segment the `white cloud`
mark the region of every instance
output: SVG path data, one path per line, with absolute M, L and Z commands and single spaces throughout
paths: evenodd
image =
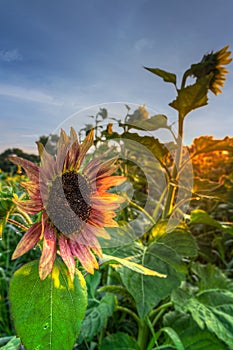
M 138 51 L 138 52 L 143 50 L 144 49 L 149 48 L 147 49 L 153 48 L 153 41 L 147 38 L 142 38 L 138 40 L 137 40 L 134 45 L 135 50 Z
M 59 106 L 63 105 L 63 103 L 57 100 L 57 99 L 50 95 L 42 91 L 35 89 L 31 88 L 27 88 L 19 86 L 4 84 L 0 84 L 0 95 L 24 100 L 29 101 L 45 104 L 47 104 Z
M 7 62 L 11 62 L 18 61 L 22 60 L 22 56 L 19 52 L 17 48 L 9 50 L 0 50 L 0 61 Z

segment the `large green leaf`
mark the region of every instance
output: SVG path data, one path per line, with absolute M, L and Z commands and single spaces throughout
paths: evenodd
M 122 332 L 118 332 L 114 334 L 112 334 L 103 339 L 103 342 L 101 343 L 100 350 L 140 350 L 138 345 L 136 341 L 127 334 Z
M 194 84 L 178 90 L 178 95 L 176 99 L 172 102 L 169 105 L 180 112 L 181 116 L 184 118 L 188 113 L 197 108 L 207 105 L 208 100 L 207 97 L 208 90 L 210 78 L 209 76 L 205 77 L 197 80 L 198 81 Z
M 200 329 L 197 324 L 192 318 L 189 314 L 182 314 L 176 311 L 171 311 L 165 315 L 163 320 L 164 326 L 173 328 L 179 336 L 186 350 L 226 350 L 226 345 L 221 341 L 212 333 L 205 329 L 205 330 Z M 170 341 L 168 337 L 166 341 Z
M 45 349 L 52 350 L 71 350 L 73 346 L 81 327 L 81 323 L 84 317 L 87 301 L 86 283 L 81 273 L 77 269 L 73 283 L 65 265 L 62 261 L 57 259 L 52 272 L 45 280 L 41 281 L 38 274 L 38 261 L 36 260 L 25 265 L 15 272 L 10 284 L 10 296 L 11 308 L 16 330 L 27 350 L 41 350 Z
M 83 322 L 81 330 L 78 341 L 80 343 L 84 340 L 88 340 L 86 341 L 92 340 L 94 336 L 102 330 L 106 326 L 108 318 L 112 315 L 114 310 L 115 304 L 115 299 L 114 295 L 107 293 L 100 301 L 98 305 L 87 310 L 85 318 Z
M 159 302 L 170 294 L 172 290 L 177 288 L 184 277 L 181 264 L 180 257 L 175 250 L 161 242 L 160 242 L 149 245 L 149 247 L 144 247 L 141 245 L 137 244 L 137 255 L 135 255 L 133 260 L 153 270 L 155 270 L 168 276 L 165 280 L 158 277 L 144 275 L 125 268 L 121 268 L 118 270 L 121 276 L 123 283 L 136 302 L 136 306 L 140 317 L 144 318 L 152 308 L 156 306 Z M 117 253 L 121 253 L 119 249 Z M 117 255 L 115 251 L 113 255 Z
M 176 85 L 176 75 L 173 73 L 168 72 L 164 70 L 157 68 L 152 68 L 144 67 L 145 69 L 158 76 L 162 78 L 164 78 L 162 79 L 166 82 L 174 83 L 172 84 Z
M 228 345 L 231 350 L 233 347 L 233 320 L 232 316 L 233 312 L 233 293 L 229 291 L 216 289 L 208 290 L 200 292 L 196 297 L 188 294 L 188 293 L 180 289 L 172 293 L 172 299 L 177 310 L 182 313 L 190 312 L 193 318 L 197 323 L 199 327 L 203 330 L 207 329 Z

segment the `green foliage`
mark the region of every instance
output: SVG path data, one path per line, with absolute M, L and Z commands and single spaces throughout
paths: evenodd
M 83 322 L 78 341 L 79 341 L 80 344 L 83 340 L 88 341 L 92 340 L 105 326 L 106 328 L 108 318 L 112 315 L 114 310 L 115 304 L 115 299 L 113 295 L 107 293 L 100 301 L 96 306 L 92 307 L 87 310 L 85 318 Z
M 182 89 L 178 90 L 178 94 L 176 99 L 172 102 L 169 105 L 175 109 L 179 112 L 181 117 L 183 118 L 189 113 L 193 110 L 203 106 L 207 105 L 208 99 L 207 100 L 207 95 L 209 84 L 211 77 L 208 76 L 198 80 L 195 84 L 188 86 Z
M 0 349 L 5 350 L 19 350 L 20 346 L 21 343 L 19 338 L 16 338 L 14 335 L 14 338 L 13 336 L 9 342 L 6 342 L 8 343 L 0 348 Z M 1 342 L 0 344 L 1 346 Z
M 143 67 L 146 69 L 156 75 L 162 78 L 164 78 L 162 79 L 166 82 L 174 83 L 172 84 L 176 85 L 176 75 L 173 73 L 167 72 L 158 68 L 153 68 Z
M 100 350 L 111 350 L 115 349 L 124 350 L 140 350 L 140 349 L 136 341 L 128 335 L 124 333 L 120 332 L 119 332 L 115 334 L 112 334 L 103 339 L 103 342 L 101 343 Z
M 233 293 L 227 290 L 213 289 L 205 290 L 199 293 L 195 296 L 193 296 L 183 290 L 180 289 L 172 293 L 172 299 L 174 303 L 176 310 L 182 313 L 189 312 L 200 328 L 203 330 L 207 329 L 211 332 L 215 334 L 218 338 L 224 342 L 231 348 L 233 347 L 233 322 L 232 318 L 233 306 Z
M 179 334 L 180 339 L 183 345 L 185 350 L 226 350 L 226 345 L 221 341 L 212 333 L 205 329 L 201 329 L 189 314 L 185 313 L 186 314 L 175 311 L 173 311 L 168 313 L 164 316 L 163 323 L 165 327 L 172 327 L 177 334 Z M 173 343 L 168 337 L 165 343 Z
M 28 263 L 15 272 L 10 285 L 10 297 L 12 313 L 17 333 L 27 349 L 67 349 L 71 349 L 81 328 L 81 324 L 85 311 L 87 302 L 86 289 L 86 284 L 80 272 L 76 271 L 74 282 L 72 282 L 65 264 L 58 260 L 55 263 L 52 274 L 45 280 L 41 281 L 38 274 L 38 260 Z
M 51 275 L 41 282 L 38 275 L 38 260 L 32 261 L 39 256 L 37 248 L 12 263 L 10 258 L 20 238 L 30 225 L 41 219 L 41 213 L 30 216 L 16 208 L 13 202 L 14 195 L 28 200 L 28 196 L 20 187 L 20 181 L 27 177 L 21 175 L 21 169 L 5 163 L 7 156 L 13 153 L 39 163 L 39 157 L 26 155 L 20 149 L 8 150 L 0 156 L 0 164 L 9 166 L 8 170 L 12 174 L 18 171 L 18 176 L 10 177 L 5 173 L 0 173 L 0 228 L 5 227 L 0 247 L 1 251 L 0 272 L 0 330 L 4 349 L 18 349 L 20 339 L 5 337 L 15 333 L 9 314 L 8 287 L 11 277 L 10 292 L 11 309 L 17 334 L 27 350 L 60 349 L 101 350 L 115 349 L 150 350 L 155 349 L 202 350 L 233 349 L 233 285 L 232 281 L 233 217 L 233 165 L 232 161 L 233 147 L 232 138 L 217 140 L 205 136 L 194 140 L 194 144 L 189 148 L 190 158 L 186 157 L 183 147 L 184 119 L 188 113 L 207 104 L 209 90 L 217 94 L 222 86 L 226 72 L 223 66 L 230 62 L 228 47 L 217 52 L 205 55 L 201 62 L 192 65 L 183 75 L 180 87 L 178 89 L 176 75 L 158 68 L 145 68 L 152 73 L 174 85 L 177 95 L 170 106 L 178 112 L 177 122 L 178 133 L 169 125 L 167 117 L 162 114 L 150 116 L 144 105 L 139 107 L 132 113 L 126 104 L 127 113 L 123 121 L 110 116 L 104 107 L 91 117 L 93 122 L 79 131 L 79 141 L 84 132 L 88 135 L 90 127 L 95 129 L 94 147 L 97 156 L 108 153 L 108 141 L 118 139 L 122 153 L 117 174 L 126 176 L 131 183 L 127 182 L 122 188 L 128 201 L 115 218 L 121 226 L 106 229 L 111 237 L 110 246 L 115 248 L 103 249 L 103 256 L 98 261 L 100 269 L 93 274 L 82 275 L 77 269 L 73 282 L 64 264 L 57 258 Z M 217 167 L 222 169 L 226 159 L 228 170 L 219 172 L 207 163 L 204 174 L 200 161 L 208 155 L 220 159 Z M 45 145 L 49 153 L 54 154 L 57 147 L 58 135 L 41 136 L 40 142 Z M 154 132 L 161 129 L 170 134 L 172 141 L 165 143 L 155 137 Z M 192 190 L 188 188 L 188 177 L 192 175 L 192 171 L 186 171 L 192 159 L 196 178 Z M 183 211 L 183 204 L 192 199 L 189 212 Z M 194 77 L 194 82 L 188 86 L 186 81 L 188 77 Z M 171 227 L 170 222 L 177 216 L 176 227 Z M 113 130 L 113 119 L 117 124 L 117 131 Z M 163 177 L 168 184 L 161 186 Z M 100 124 L 108 122 L 107 128 Z M 88 154 L 87 163 L 92 155 Z M 135 224 L 134 218 L 139 218 Z
M 179 286 L 182 279 L 184 280 L 185 266 L 182 262 L 182 255 L 187 255 L 186 248 L 181 251 L 179 247 L 177 252 L 176 249 L 176 243 L 174 239 L 172 242 L 165 236 L 160 238 L 157 242 L 152 244 L 148 248 L 135 243 L 129 247 L 128 255 L 130 256 L 135 247 L 137 250 L 137 254 L 134 254 L 134 261 L 143 265 L 153 270 L 159 271 L 161 273 L 167 275 L 167 279 L 161 279 L 157 277 L 153 277 L 139 274 L 124 268 L 120 268 L 119 271 L 124 285 L 134 298 L 138 312 L 141 318 L 144 318 L 152 308 L 156 306 L 159 302 L 167 297 L 173 290 Z M 118 255 L 122 253 L 125 255 L 126 251 L 121 252 L 119 249 L 114 253 Z M 187 249 L 191 249 L 189 245 Z M 185 247 L 186 243 L 182 246 Z

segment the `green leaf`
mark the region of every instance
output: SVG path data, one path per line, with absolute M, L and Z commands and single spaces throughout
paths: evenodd
M 127 334 L 122 332 L 118 332 L 114 334 L 112 334 L 103 339 L 103 342 L 101 343 L 100 350 L 115 350 L 113 349 L 122 350 L 140 350 L 140 349 L 136 341 L 131 337 Z
M 15 335 L 6 345 L 1 347 L 0 349 L 5 350 L 18 350 L 20 347 L 21 342 L 19 338 L 15 338 L 17 337 Z
M 103 256 L 100 260 L 100 264 L 103 264 L 107 262 L 110 263 L 118 263 L 122 265 L 135 272 L 146 275 L 152 276 L 156 276 L 162 278 L 166 278 L 167 276 L 156 271 L 149 269 L 144 266 L 128 260 L 124 259 L 109 255 L 103 254 Z
M 85 318 L 82 325 L 81 331 L 79 337 L 78 342 L 81 343 L 85 340 L 89 341 L 105 327 L 106 327 L 107 321 L 110 316 L 112 316 L 114 310 L 115 304 L 115 299 L 113 295 L 111 294 L 106 294 L 101 300 L 97 307 L 93 307 L 87 310 Z
M 181 116 L 184 118 L 187 114 L 193 110 L 206 105 L 208 101 L 207 96 L 210 78 L 209 76 L 205 77 L 197 80 L 198 81 L 194 84 L 178 90 L 178 95 L 176 99 L 172 102 L 169 105 L 180 112 Z
M 197 262 L 194 262 L 191 267 L 192 271 L 198 278 L 197 284 L 199 288 L 201 291 L 209 289 L 224 289 L 229 290 L 233 293 L 233 281 L 226 276 L 217 266 L 210 264 L 204 265 Z
M 196 323 L 189 314 L 183 314 L 176 311 L 171 311 L 166 314 L 163 319 L 163 323 L 165 327 L 172 327 L 179 336 L 186 350 L 226 350 L 226 345 L 222 342 L 212 333 L 205 329 L 205 330 L 200 329 Z
M 164 78 L 162 79 L 166 82 L 174 83 L 172 84 L 176 85 L 176 75 L 173 73 L 168 72 L 160 69 L 158 68 L 152 68 L 144 67 L 145 69 L 162 78 Z
M 161 242 L 167 246 L 173 249 L 182 257 L 197 257 L 197 244 L 195 238 L 191 234 L 189 228 L 185 224 L 181 224 L 174 229 L 173 231 L 166 233 L 167 227 L 167 220 L 159 221 L 153 228 L 151 233 L 150 240 L 153 241 Z
M 118 269 L 123 283 L 136 302 L 136 305 L 140 318 L 144 318 L 152 308 L 156 306 L 160 301 L 170 295 L 171 291 L 179 286 L 181 281 L 184 277 L 182 270 L 180 258 L 176 251 L 163 243 L 161 242 L 152 244 L 148 247 L 144 247 L 136 243 L 139 252 L 134 257 L 134 261 L 143 265 L 153 270 L 156 270 L 163 274 L 167 275 L 167 279 L 163 279 L 153 276 L 148 276 L 134 272 L 134 271 L 124 268 Z
M 81 327 L 81 323 L 84 317 L 87 304 L 87 300 L 86 283 L 81 273 L 77 269 L 73 283 L 65 265 L 62 261 L 56 259 L 52 273 L 45 280 L 41 281 L 38 274 L 38 261 L 36 260 L 25 265 L 15 272 L 10 284 L 10 296 L 11 308 L 16 330 L 27 350 L 41 350 L 45 349 L 52 350 L 71 350 L 73 346 Z
M 215 227 L 221 229 L 223 229 L 223 227 L 219 222 L 208 215 L 208 213 L 203 210 L 199 209 L 196 209 L 192 211 L 190 217 L 190 224 L 203 224 Z
M 101 277 L 101 273 L 97 270 L 95 270 L 94 274 L 88 274 L 85 279 L 86 281 L 88 293 L 88 298 L 92 298 L 92 300 L 95 296 L 95 294 L 96 290 L 100 283 Z
M 164 164 L 164 159 L 173 148 L 174 150 L 174 143 L 170 142 L 166 146 L 163 144 L 159 142 L 159 140 L 151 136 L 139 136 L 139 135 L 135 133 L 125 132 L 120 136 L 124 139 L 135 141 L 135 145 L 134 149 L 131 150 L 137 153 L 141 151 L 140 146 L 141 145 L 145 146 L 148 150 L 152 152 L 152 153 L 160 162 L 160 163 Z M 127 143 L 127 147 L 132 147 L 132 145 Z
M 165 128 L 168 129 L 167 118 L 165 115 L 159 114 L 158 115 L 152 116 L 152 117 L 148 119 L 138 120 L 133 121 L 135 120 L 128 119 L 126 123 L 123 125 L 127 125 L 128 127 L 128 129 L 135 129 L 149 131 L 153 131 L 157 130 L 161 128 Z
M 176 310 L 182 313 L 186 312 L 190 312 L 193 318 L 201 329 L 207 329 L 211 332 L 215 334 L 218 338 L 224 342 L 231 348 L 233 348 L 233 320 L 232 316 L 233 312 L 233 293 L 229 291 L 223 290 L 207 290 L 200 293 L 195 297 L 191 296 L 186 292 L 180 289 L 172 293 L 172 299 L 174 303 Z

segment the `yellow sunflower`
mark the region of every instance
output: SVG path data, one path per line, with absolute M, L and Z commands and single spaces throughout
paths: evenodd
M 189 71 L 194 77 L 200 78 L 207 75 L 212 74 L 213 77 L 210 81 L 209 89 L 216 95 L 222 92 L 220 88 L 223 87 L 226 79 L 225 75 L 229 72 L 223 66 L 228 64 L 233 60 L 229 56 L 231 55 L 231 51 L 228 51 L 229 46 L 225 46 L 225 47 L 218 51 L 214 53 L 212 52 L 208 54 L 203 57 L 200 63 L 191 65 L 191 69 Z
M 103 157 L 99 157 L 89 162 L 81 171 L 80 167 L 87 152 L 93 143 L 94 133 L 92 129 L 80 146 L 75 130 L 71 128 L 70 137 L 62 130 L 59 138 L 56 158 L 47 152 L 41 143 L 37 143 L 41 161 L 41 167 L 27 160 L 17 157 L 9 157 L 12 162 L 25 169 L 26 173 L 30 180 L 22 184 L 29 194 L 30 199 L 22 201 L 16 200 L 18 207 L 29 214 L 41 213 L 41 219 L 30 227 L 18 244 L 12 258 L 15 259 L 32 249 L 41 239 L 42 243 L 42 253 L 39 264 L 39 274 L 42 281 L 51 273 L 56 255 L 58 250 L 71 275 L 74 276 L 75 268 L 75 257 L 79 260 L 86 271 L 93 273 L 98 264 L 95 255 L 101 257 L 103 254 L 97 237 L 110 238 L 104 227 L 118 227 L 117 222 L 113 219 L 116 215 L 115 211 L 124 200 L 121 196 L 107 192 L 109 188 L 119 185 L 127 179 L 122 176 L 110 176 L 117 170 L 116 157 L 103 162 Z

